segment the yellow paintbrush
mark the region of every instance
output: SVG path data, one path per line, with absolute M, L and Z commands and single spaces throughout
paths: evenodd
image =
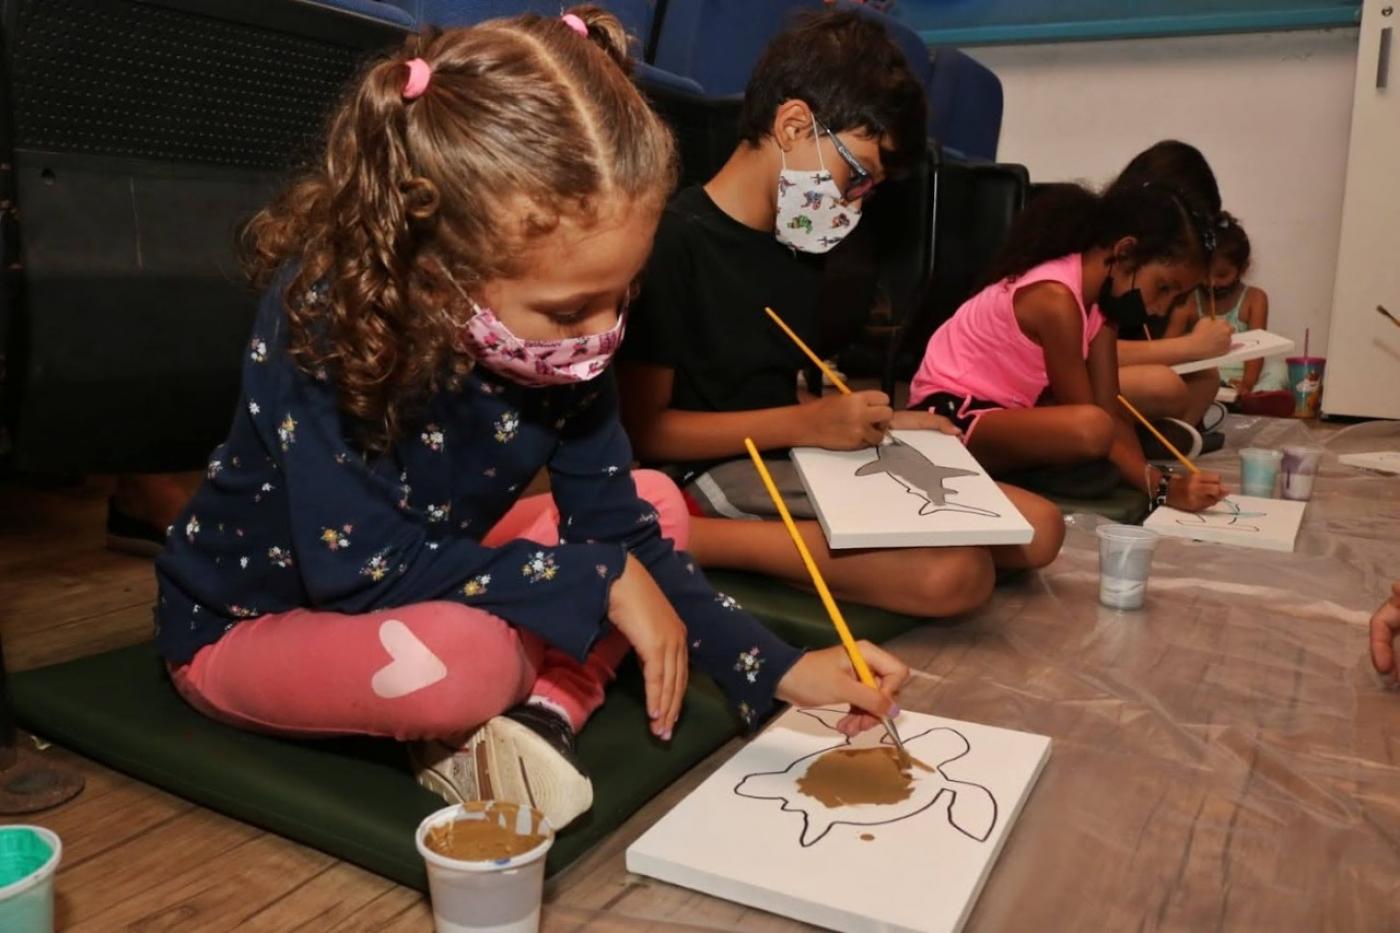
M 1123 395 L 1119 394 L 1117 398 L 1163 445 L 1170 452 L 1193 474 L 1200 472 L 1198 468 L 1157 430 Z
M 878 691 L 879 686 L 861 653 L 805 542 L 801 536 L 771 476 L 751 439 L 745 438 L 745 446 L 799 553 L 859 678 L 866 685 Z M 880 717 L 884 726 L 903 759 L 910 760 L 892 720 L 887 717 Z

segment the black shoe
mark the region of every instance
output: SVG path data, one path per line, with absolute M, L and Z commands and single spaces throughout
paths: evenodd
M 1194 428 L 1179 419 L 1166 418 L 1152 420 L 1152 426 L 1161 434 L 1185 457 L 1192 460 L 1201 454 L 1203 443 L 1200 433 Z M 1146 459 L 1154 461 L 1175 461 L 1176 456 L 1149 431 L 1139 425 L 1137 431 Z
M 1222 449 L 1225 444 L 1225 435 L 1219 431 L 1210 431 L 1202 434 L 1202 455 L 1212 453 Z
M 119 510 L 109 498 L 106 528 L 106 546 L 111 550 L 143 557 L 155 557 L 164 549 L 166 538 L 166 530 L 144 521 Z
M 1047 467 L 1024 470 L 995 477 L 1000 481 L 1038 493 L 1066 499 L 1098 499 L 1107 496 L 1119 485 L 1120 477 L 1117 468 L 1108 460 L 1096 460 L 1070 467 Z

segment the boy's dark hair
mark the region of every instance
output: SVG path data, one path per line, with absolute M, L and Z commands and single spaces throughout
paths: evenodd
M 1018 277 L 1043 262 L 1096 247 L 1108 247 L 1124 237 L 1136 238 L 1132 259 L 1139 265 L 1159 259 L 1205 261 L 1213 246 L 1213 234 L 1205 218 L 1192 210 L 1181 195 L 1165 185 L 1151 184 L 1109 189 L 1099 196 L 1083 186 L 1068 183 L 1049 185 L 1015 218 L 1001 253 L 989 266 L 979 287 Z
M 1117 190 L 1139 187 L 1144 184 L 1161 184 L 1176 190 L 1192 208 L 1212 218 L 1222 211 L 1222 200 L 1215 176 L 1204 156 L 1195 146 L 1176 140 L 1162 140 L 1136 155 L 1109 186 L 1107 193 Z
M 1222 211 L 1217 222 L 1216 235 L 1216 254 L 1226 259 L 1242 273 L 1248 268 L 1251 256 L 1251 247 L 1250 240 L 1240 224 L 1239 220 L 1228 212 Z
M 888 137 L 889 148 L 881 147 L 881 158 L 887 177 L 898 178 L 909 174 L 926 151 L 928 110 L 925 94 L 899 47 L 893 42 L 882 25 L 853 11 L 835 11 L 803 15 L 794 25 L 771 40 L 757 62 L 747 86 L 738 124 L 739 139 L 755 146 L 770 135 L 777 108 L 786 100 L 797 99 L 808 103 L 818 121 L 833 132 L 866 131 L 877 137 Z

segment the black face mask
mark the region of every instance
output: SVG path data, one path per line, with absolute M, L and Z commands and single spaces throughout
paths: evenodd
M 1239 284 L 1239 279 L 1227 286 L 1212 287 L 1211 291 L 1217 299 L 1222 299 L 1228 296 Z
M 1112 294 L 1112 276 L 1108 275 L 1104 280 L 1098 300 L 1098 307 L 1107 320 L 1117 325 L 1120 332 L 1140 330 L 1147 321 L 1148 315 L 1140 289 L 1134 286 L 1120 296 Z

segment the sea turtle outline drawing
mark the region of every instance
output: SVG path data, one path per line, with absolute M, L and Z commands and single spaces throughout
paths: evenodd
M 890 745 L 888 737 L 878 727 L 853 738 L 842 735 L 835 726 L 847 711 L 827 708 L 809 708 L 797 710 L 831 731 L 837 741 L 800 757 L 782 769 L 746 774 L 733 789 L 734 795 L 756 801 L 777 802 L 781 811 L 801 815 L 802 823 L 797 842 L 802 849 L 819 843 L 836 826 L 866 828 L 898 823 L 932 810 L 943 815 L 949 827 L 972 841 L 987 843 L 999 821 L 999 804 L 990 790 L 977 782 L 955 778 L 947 773 L 946 767 L 968 756 L 972 749 L 969 740 L 956 729 L 944 726 L 932 727 L 906 736 L 903 741 L 910 754 L 931 766 L 929 772 L 915 771 L 914 790 L 909 799 L 890 805 L 865 804 L 830 807 L 801 793 L 796 786 L 809 767 L 825 754 L 842 749 Z

